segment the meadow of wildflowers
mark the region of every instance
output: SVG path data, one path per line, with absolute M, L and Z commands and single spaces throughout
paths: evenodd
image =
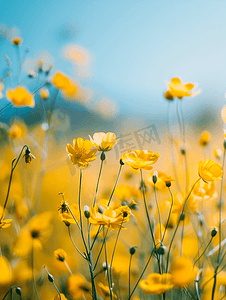
M 120 157 L 113 159 L 112 153 L 121 141 L 113 129 L 109 132 L 102 126 L 102 131 L 85 133 L 78 130 L 73 133 L 65 133 L 70 126 L 70 118 L 59 109 L 56 101 L 76 101 L 83 105 L 87 100 L 87 90 L 72 78 L 41 58 L 32 63 L 27 75 L 23 70 L 23 65 L 29 65 L 29 51 L 21 52 L 22 37 L 15 37 L 9 40 L 9 47 L 14 47 L 16 59 L 12 60 L 5 54 L 6 68 L 0 82 L 1 99 L 8 101 L 0 112 L 2 116 L 6 108 L 13 107 L 9 120 L 0 124 L 1 153 L 0 162 L 1 201 L 0 206 L 0 299 L 124 299 L 128 300 L 149 299 L 224 299 L 226 295 L 225 248 L 226 241 L 225 226 L 226 214 L 224 200 L 225 189 L 224 180 L 224 169 L 226 142 L 226 133 L 220 128 L 222 135 L 215 148 L 211 143 L 211 132 L 205 131 L 193 141 L 186 129 L 181 103 L 188 97 L 199 97 L 200 92 L 193 83 L 183 83 L 178 77 L 172 77 L 166 88 L 162 102 L 168 106 L 168 125 L 164 130 L 163 143 L 157 152 L 150 143 L 146 149 L 132 149 L 125 141 Z M 78 61 L 81 66 L 88 54 L 80 47 L 67 49 L 67 58 Z M 29 127 L 21 115 L 21 109 L 29 115 L 36 109 Z M 176 134 L 171 124 L 171 114 L 174 109 L 177 120 Z M 105 107 L 109 102 L 102 102 L 98 113 L 106 115 Z M 226 121 L 226 107 L 222 111 L 222 128 Z M 112 109 L 108 107 L 107 119 Z

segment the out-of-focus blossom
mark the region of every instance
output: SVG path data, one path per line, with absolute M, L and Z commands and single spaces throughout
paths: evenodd
M 38 250 L 42 249 L 42 244 L 48 239 L 51 234 L 52 230 L 52 228 L 51 224 L 53 219 L 53 215 L 52 212 L 46 212 L 37 215 L 31 219 L 27 225 L 22 229 L 20 235 L 16 238 L 13 249 L 16 255 L 22 257 L 27 256 L 33 248 Z
M 60 296 L 59 296 L 59 294 L 56 295 L 53 300 L 67 300 L 67 299 L 64 294 L 60 293 Z M 61 297 L 60 297 L 61 296 Z
M 8 100 L 12 101 L 13 105 L 17 107 L 26 106 L 34 107 L 35 105 L 35 103 L 33 95 L 29 93 L 25 87 L 20 87 L 20 86 L 14 89 L 15 90 L 9 89 L 7 92 L 7 96 Z
M 179 78 L 172 78 L 170 83 L 168 83 L 169 89 L 170 87 L 170 92 L 173 97 L 178 97 L 176 98 L 181 99 L 186 96 L 187 97 L 191 96 L 195 96 L 201 93 L 201 91 L 193 92 L 195 93 L 188 93 L 196 86 L 192 83 L 182 84 Z
M 223 174 L 223 171 L 221 166 L 211 159 L 207 159 L 203 161 L 201 161 L 199 162 L 198 167 L 198 173 L 201 178 L 206 182 L 210 182 L 216 180 L 220 180 Z
M 174 96 L 170 90 L 169 90 L 165 92 L 164 95 L 165 99 L 172 101 L 174 100 Z
M 0 259 L 0 286 L 4 286 L 10 283 L 12 279 L 12 272 L 10 264 L 7 259 L 3 256 L 1 254 Z
M 49 98 L 50 94 L 49 95 L 49 90 L 47 88 L 43 88 L 39 90 L 41 91 L 39 93 L 41 98 L 45 100 Z
M 134 198 L 136 199 L 142 197 L 142 191 L 137 189 L 135 186 L 125 185 L 117 185 L 114 195 L 121 201 L 125 200 L 129 200 Z
M 109 286 L 107 286 L 103 285 L 100 281 L 97 285 L 97 287 L 98 291 L 103 298 L 104 299 L 110 299 L 110 291 Z M 116 293 L 115 295 L 112 291 L 112 297 L 115 299 L 117 299 Z
M 208 131 L 204 131 L 201 136 L 199 140 L 199 144 L 202 146 L 206 146 L 210 141 L 211 136 L 209 132 Z
M 174 287 L 174 285 L 172 281 L 172 275 L 167 273 L 163 274 L 154 273 L 149 275 L 148 274 L 147 280 L 141 280 L 139 284 L 139 285 L 145 292 L 145 294 L 161 294 L 166 292 Z
M 10 226 L 12 221 L 14 220 L 12 219 L 4 219 L 5 214 L 3 212 L 3 208 L 4 207 L 0 206 L 0 229 L 2 228 L 6 228 Z
M 57 260 L 64 262 L 66 258 L 67 254 L 66 253 L 63 249 L 58 249 L 54 251 L 54 256 L 55 256 Z
M 23 40 L 21 39 L 23 38 L 17 37 L 16 37 L 12 39 L 11 42 L 13 44 L 16 46 L 20 46 Z
M 90 216 L 89 220 L 91 224 L 96 225 L 103 225 L 110 228 L 114 229 L 122 227 L 123 228 L 122 224 L 128 222 L 130 217 L 131 211 L 128 206 L 121 206 L 118 208 L 114 210 L 110 209 L 109 208 L 105 209 L 103 213 L 100 213 L 98 209 L 98 204 L 96 204 L 95 207 L 90 207 Z
M 95 154 L 97 151 L 97 149 L 95 149 L 91 150 L 93 146 L 92 142 L 88 140 L 84 140 L 81 138 L 76 139 L 73 140 L 73 148 L 69 143 L 68 145 L 67 143 L 66 150 L 73 165 L 77 165 L 80 168 L 86 168 L 88 167 L 88 163 L 93 161 L 96 159 L 96 155 Z
M 8 133 L 9 138 L 13 139 L 18 138 L 22 138 L 26 136 L 27 132 L 27 127 L 25 123 L 21 121 L 19 121 L 14 123 L 13 123 L 11 127 L 7 131 L 7 135 Z
M 213 153 L 215 157 L 219 159 L 223 157 L 223 153 L 221 149 L 217 147 L 217 148 L 214 149 Z
M 172 282 L 175 286 L 180 287 L 184 287 L 188 286 L 191 281 L 191 280 L 195 278 L 195 270 L 191 261 L 191 260 L 185 257 L 178 257 L 180 258 L 176 258 L 172 263 L 170 267 L 169 273 L 172 275 Z
M 74 299 L 80 299 L 84 296 L 82 295 L 85 294 L 91 290 L 91 286 L 81 274 L 72 274 L 74 275 L 70 275 L 67 279 L 66 286 L 67 286 L 67 290 L 70 296 Z
M 133 151 L 129 151 L 124 153 L 121 158 L 122 162 L 135 169 L 139 169 L 150 170 L 154 167 L 151 166 L 157 161 L 160 156 L 158 153 L 153 153 L 152 151 L 144 150 L 137 150 Z
M 90 135 L 90 140 L 96 148 L 100 151 L 110 151 L 117 142 L 119 139 L 116 140 L 116 136 L 114 133 L 110 132 L 106 133 L 106 134 L 103 132 L 98 132 L 93 135 L 93 139 Z

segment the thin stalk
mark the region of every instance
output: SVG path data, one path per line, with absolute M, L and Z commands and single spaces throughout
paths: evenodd
M 122 164 L 120 164 L 120 166 L 117 178 L 113 189 L 108 202 L 107 206 L 109 206 L 113 196 L 118 182 L 122 167 Z
M 101 246 L 101 248 L 97 257 L 96 262 L 94 266 L 93 270 L 95 270 L 99 259 L 103 248 L 105 243 L 106 238 L 108 233 L 108 229 L 110 228 L 107 228 L 106 234 L 105 234 L 103 242 Z
M 76 223 L 79 229 L 80 231 L 81 229 L 81 228 L 77 220 L 71 210 L 68 204 L 65 202 L 65 204 L 67 207 L 72 216 Z
M 37 298 L 39 300 L 41 299 L 39 298 L 37 289 L 35 280 L 34 267 L 34 248 L 32 244 L 31 260 L 32 268 L 32 272 L 33 284 Z
M 130 300 L 138 285 L 143 275 L 147 268 L 152 256 L 155 249 L 153 249 L 145 266 L 136 284 L 132 292 L 129 296 L 128 300 Z
M 175 236 L 179 226 L 181 219 L 180 221 L 180 216 L 175 230 L 172 238 L 170 244 L 167 256 L 166 271 L 167 274 L 168 272 L 168 268 L 169 260 L 170 252 Z M 197 179 L 195 183 L 193 185 L 189 193 L 184 202 L 183 208 L 181 214 L 184 212 L 185 206 L 187 202 L 187 201 L 191 194 L 194 188 L 197 183 L 201 178 Z
M 17 288 L 17 286 L 11 286 L 11 288 L 7 291 L 2 300 L 4 300 L 10 292 L 12 293 L 13 288 Z M 12 295 L 12 294 L 11 293 L 11 295 Z M 20 297 L 21 299 L 21 296 Z
M 195 265 L 200 259 L 204 254 L 211 243 L 213 238 L 212 236 L 209 242 L 203 252 L 194 263 L 193 265 L 193 269 Z
M 100 224 L 96 235 L 95 236 L 91 246 L 90 251 L 91 251 L 98 236 L 100 232 L 102 224 L 101 226 Z
M 101 162 L 98 178 L 96 188 L 94 200 L 93 205 L 93 207 L 95 207 L 97 196 L 99 186 L 100 180 L 101 175 L 103 166 L 104 160 L 101 160 Z
M 219 248 L 218 257 L 218 261 L 217 265 L 215 269 L 214 280 L 212 292 L 212 300 L 214 299 L 214 295 L 216 287 L 217 277 L 217 271 L 219 267 L 220 260 L 221 254 L 221 239 L 222 223 L 221 225 L 222 214 L 221 216 L 222 211 L 223 193 L 223 186 L 224 176 L 224 172 L 223 172 L 221 184 L 220 200 L 219 207 Z M 222 164 L 222 168 L 224 171 L 225 157 L 225 146 L 224 144 L 223 160 Z
M 119 229 L 117 235 L 114 247 L 112 256 L 110 264 L 110 278 L 111 286 L 110 293 L 112 294 L 113 283 L 112 282 L 112 266 L 115 253 L 117 244 L 119 237 L 119 235 L 121 231 L 124 218 L 124 215 Z
M 169 189 L 171 196 L 171 205 L 167 221 L 164 232 L 162 239 L 162 243 L 163 242 L 166 232 L 169 222 L 171 214 L 174 201 L 173 195 L 171 190 L 169 186 L 168 188 Z
M 168 109 L 167 118 L 168 136 L 170 145 L 171 159 L 172 162 L 174 175 L 178 191 L 182 191 L 181 190 L 179 183 L 177 171 L 175 160 L 175 159 L 174 142 L 172 132 L 171 134 L 170 125 L 170 103 L 171 103 L 169 100 L 169 105 Z
M 161 216 L 159 207 L 157 197 L 156 184 L 154 184 L 155 198 L 156 204 L 158 211 L 159 218 L 160 230 L 160 240 L 162 240 L 162 236 L 161 223 L 162 225 L 161 220 Z
M 87 260 L 87 256 L 86 258 L 83 253 L 79 250 L 75 244 L 71 235 L 70 226 L 68 226 L 68 230 L 69 236 L 73 245 L 80 255 L 86 260 Z
M 110 283 L 109 269 L 107 255 L 107 246 L 106 239 L 104 244 L 105 246 L 105 256 L 106 264 L 107 276 L 108 280 L 109 292 L 111 290 Z M 112 300 L 112 292 L 110 295 L 111 299 Z
M 56 285 L 54 281 L 52 282 L 60 298 L 60 300 L 62 299 L 61 296 L 60 292 Z
M 2 217 L 1 215 L 0 222 L 3 219 L 5 210 L 7 205 L 8 200 L 11 186 L 12 181 L 13 173 L 20 159 L 24 149 L 26 148 L 29 149 L 27 145 L 24 145 L 21 150 L 20 154 L 19 154 L 18 158 L 13 159 L 12 164 L 10 176 L 8 188 L 6 197 L 5 202 L 3 208 Z M 14 163 L 15 161 L 15 165 Z
M 183 244 L 184 230 L 184 225 L 185 219 L 183 219 L 183 221 L 181 222 L 183 222 L 182 226 L 181 239 L 181 250 L 180 254 L 182 257 L 183 249 Z
M 130 295 L 130 288 L 131 290 L 130 284 L 131 286 L 130 277 L 131 266 L 132 260 L 132 256 L 134 255 L 130 254 L 129 268 L 129 297 Z
M 71 276 L 72 274 L 73 276 L 73 274 L 67 262 L 66 261 L 65 259 L 64 262 L 64 263 L 68 270 Z M 86 258 L 85 257 L 85 259 L 86 259 Z

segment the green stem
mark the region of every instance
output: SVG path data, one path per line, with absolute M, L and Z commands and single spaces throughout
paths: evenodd
M 107 206 L 109 206 L 113 196 L 118 182 L 122 167 L 122 164 L 120 164 L 120 166 L 117 178 L 113 189 L 108 202 Z
M 174 201 L 173 195 L 171 190 L 169 186 L 168 189 L 169 189 L 171 196 L 171 205 L 167 221 L 164 232 L 163 236 L 162 241 L 163 242 L 166 232 L 169 222 L 171 215 L 173 205 Z
M 158 209 L 159 220 L 160 230 L 160 240 L 162 240 L 162 235 L 161 224 L 162 224 L 161 220 L 161 216 L 159 207 L 157 197 L 156 184 L 154 184 L 155 197 L 157 209 Z
M 93 270 L 95 270 L 100 256 L 104 245 L 105 243 L 106 238 L 108 233 L 108 229 L 110 228 L 107 228 L 106 234 L 105 234 L 103 242 L 101 246 L 101 248 L 97 257 L 96 262 L 94 266 Z
M 68 230 L 69 236 L 73 245 L 80 255 L 86 260 L 87 260 L 87 259 L 77 247 L 74 242 L 72 238 L 70 230 L 70 226 L 68 226 Z
M 212 236 L 209 242 L 203 252 L 194 263 L 193 265 L 193 269 L 195 265 L 200 259 L 204 254 L 208 248 L 212 241 L 213 237 Z
M 167 274 L 168 272 L 168 268 L 169 260 L 170 252 L 175 236 L 179 226 L 181 219 L 180 221 L 180 216 L 175 230 L 172 238 L 170 244 L 167 256 L 166 271 Z M 199 178 L 193 185 L 189 193 L 184 202 L 183 208 L 181 214 L 183 213 L 186 205 L 187 201 L 189 198 L 194 188 L 197 183 L 201 178 Z

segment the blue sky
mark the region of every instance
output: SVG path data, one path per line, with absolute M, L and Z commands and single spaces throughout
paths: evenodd
M 121 111 L 156 118 L 164 118 L 166 111 L 166 106 L 162 94 L 167 89 L 166 82 L 173 77 L 180 77 L 183 82 L 193 82 L 198 83 L 198 89 L 202 89 L 202 94 L 194 98 L 186 99 L 183 104 L 185 111 L 196 113 L 198 108 L 202 112 L 207 106 L 217 111 L 225 104 L 226 80 L 226 20 L 225 16 L 226 8 L 226 1 L 187 1 L 183 0 L 171 1 L 166 0 L 158 1 L 149 0 L 143 1 L 123 0 L 107 1 L 69 0 L 63 1 L 53 0 L 43 1 L 17 1 L 9 0 L 1 3 L 0 21 L 10 27 L 15 26 L 20 29 L 24 41 L 21 50 L 29 46 L 31 50 L 29 56 L 35 56 L 39 51 L 46 50 L 54 57 L 54 65 L 56 70 L 61 70 L 69 75 L 73 73 L 73 69 L 68 61 L 62 57 L 62 47 L 69 43 L 78 44 L 92 53 L 93 59 L 92 63 L 93 77 L 81 80 L 83 85 L 93 88 L 97 93 L 113 99 L 119 104 Z M 75 36 L 60 39 L 60 33 L 67 24 L 73 24 L 77 30 Z M 4 53 L 5 48 L 1 46 L 0 51 L 1 57 Z

